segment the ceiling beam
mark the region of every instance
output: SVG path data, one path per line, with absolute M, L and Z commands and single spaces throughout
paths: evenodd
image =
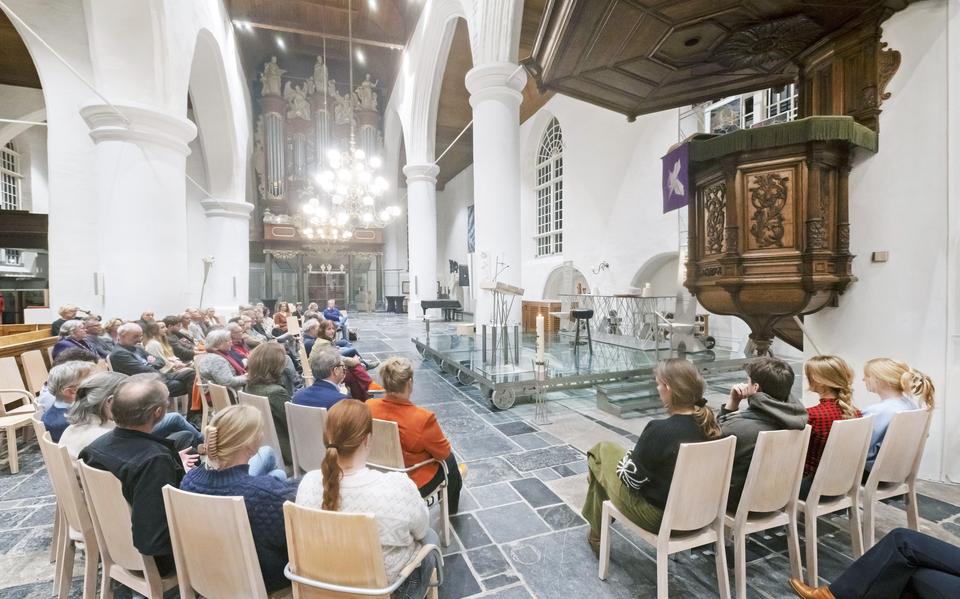
M 351 41 L 348 36 L 320 32 L 299 28 L 276 25 L 261 22 L 251 21 L 247 21 L 252 27 L 266 30 L 327 39 L 346 42 Z M 406 47 L 402 44 L 393 43 L 355 37 L 351 40 L 355 44 L 389 49 L 392 50 L 401 51 Z

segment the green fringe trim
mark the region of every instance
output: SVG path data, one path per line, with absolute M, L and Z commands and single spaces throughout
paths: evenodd
M 765 149 L 806 143 L 814 141 L 845 141 L 852 145 L 861 147 L 873 152 L 878 151 L 878 136 L 876 132 L 858 123 L 851 116 L 813 116 L 789 122 L 736 131 L 726 134 L 706 138 L 702 135 L 690 141 L 690 160 L 695 161 L 705 161 L 740 152 Z

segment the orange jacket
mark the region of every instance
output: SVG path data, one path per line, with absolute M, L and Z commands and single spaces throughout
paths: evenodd
M 443 460 L 451 454 L 451 446 L 438 423 L 434 413 L 426 409 L 404 401 L 387 394 L 384 398 L 369 399 L 365 404 L 370 408 L 373 418 L 397 422 L 405 466 L 411 466 L 431 458 Z M 408 474 L 418 487 L 422 487 L 435 476 L 440 466 L 436 464 L 429 464 Z

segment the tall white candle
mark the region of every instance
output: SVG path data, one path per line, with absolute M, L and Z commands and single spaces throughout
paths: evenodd
M 542 314 L 538 314 L 536 318 L 536 332 L 537 336 L 536 355 L 536 362 L 544 362 L 544 346 L 545 342 L 544 329 L 544 318 Z

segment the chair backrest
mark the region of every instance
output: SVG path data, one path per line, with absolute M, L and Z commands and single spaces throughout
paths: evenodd
M 156 572 L 156 567 L 153 559 L 146 559 L 136 548 L 133 543 L 131 514 L 130 507 L 123 495 L 120 481 L 110 472 L 93 468 L 80 461 L 80 470 L 84 493 L 93 523 L 103 562 L 115 564 L 126 570 Z
M 31 350 L 21 354 L 20 358 L 27 384 L 27 390 L 36 395 L 40 391 L 47 380 L 49 375 L 41 350 Z
M 109 354 L 108 354 L 104 361 L 106 366 L 107 371 L 114 371 L 114 370 L 111 359 Z
M 738 508 L 738 516 L 742 513 L 745 518 L 751 512 L 772 512 L 782 510 L 798 497 L 811 430 L 810 424 L 803 429 L 795 430 L 763 431 L 759 433 Z
M 734 435 L 717 440 L 695 443 L 681 443 L 661 525 L 661 535 L 666 531 L 691 531 L 701 529 L 724 517 L 729 490 L 736 440 Z
M 305 345 L 300 340 L 298 343 L 298 354 L 302 370 L 302 375 L 305 381 L 305 385 L 308 386 L 312 385 L 314 381 L 314 377 L 309 362 L 309 358 L 305 349 Z
M 232 403 L 229 390 L 224 386 L 212 382 L 207 385 L 212 405 L 212 409 L 214 413 L 218 412 L 229 407 Z
M 926 440 L 931 417 L 931 411 L 924 409 L 896 413 L 893 417 L 884 436 L 879 452 L 871 470 L 870 481 L 881 483 L 885 482 L 900 483 L 916 477 Z
M 67 449 L 52 441 L 49 433 L 45 432 L 38 439 L 43 459 L 59 506 L 66 518 L 67 522 L 72 529 L 82 532 L 84 537 L 92 540 L 94 536 L 93 526 L 88 508 L 77 478 L 77 475 Z
M 259 410 L 263 424 L 263 428 L 266 442 L 275 452 L 276 459 L 282 463 L 282 454 L 277 432 L 268 398 L 262 396 L 250 394 L 242 391 L 238 395 L 238 403 L 241 405 L 249 405 Z
M 243 497 L 222 497 L 197 494 L 179 490 L 167 484 L 162 491 L 181 595 L 192 597 L 194 593 L 210 599 L 245 597 L 253 599 L 267 599 L 267 594 L 255 547 Z
M 388 583 L 374 515 L 337 512 L 314 509 L 296 505 L 289 501 L 284 504 L 284 511 L 290 570 L 299 576 L 337 585 L 370 588 L 385 588 Z M 341 597 L 345 595 L 332 594 L 294 583 L 295 597 Z
M 383 466 L 389 468 L 405 468 L 399 433 L 399 429 L 396 422 L 377 419 L 373 419 L 371 447 L 368 463 L 372 466 Z
M 287 333 L 294 335 L 301 335 L 301 327 L 300 322 L 298 317 L 294 316 L 287 316 Z
M 36 437 L 39 439 L 42 438 L 47 431 L 45 425 L 42 420 L 42 415 L 39 409 L 34 411 L 31 415 L 31 419 Z
M 838 496 L 847 495 L 853 489 L 859 489 L 872 431 L 872 416 L 842 420 L 837 420 L 832 423 L 830 433 L 810 488 L 809 497 L 820 496 Z
M 319 469 L 326 451 L 323 439 L 327 410 L 322 408 L 298 405 L 288 401 L 285 405 L 289 439 L 291 447 L 291 457 L 293 464 L 294 476 L 298 476 L 302 473 Z
M 25 385 L 15 358 L 11 356 L 0 358 L 0 390 L 27 390 Z M 22 394 L 0 391 L 0 399 L 5 406 L 17 401 L 23 399 Z

